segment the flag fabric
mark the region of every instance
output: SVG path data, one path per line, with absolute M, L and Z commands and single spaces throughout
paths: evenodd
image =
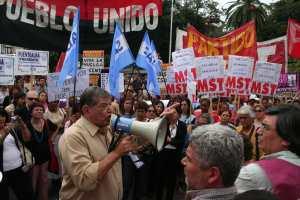
M 60 72 L 62 68 L 66 54 L 67 53 L 61 52 L 60 56 L 55 69 L 55 72 Z
M 78 61 L 79 47 L 79 33 L 80 13 L 80 8 L 77 8 L 77 11 L 73 20 L 72 30 L 71 33 L 67 50 L 66 54 L 61 71 L 59 76 L 59 80 L 58 82 L 61 87 L 68 76 L 76 77 Z
M 123 68 L 124 69 L 127 66 L 133 63 L 134 63 L 134 59 L 132 55 L 131 51 L 128 45 L 125 37 L 121 31 L 120 27 L 119 26 L 117 22 L 115 29 L 111 53 L 110 64 L 108 82 L 109 80 L 109 88 L 110 94 L 118 99 L 119 99 L 120 95 L 119 94 L 119 74 Z
M 288 22 L 288 28 L 287 32 L 288 38 L 288 53 L 290 57 L 295 58 L 300 58 L 300 22 L 297 21 L 293 19 L 289 19 Z
M 151 48 L 153 53 L 154 61 L 155 70 L 156 74 L 160 73 L 161 71 L 161 61 L 158 56 L 155 45 L 152 39 L 151 44 Z
M 147 89 L 151 92 L 152 92 L 156 95 L 160 95 L 160 88 L 157 80 L 157 76 L 155 64 L 155 60 L 153 50 L 151 47 L 151 45 L 148 33 L 146 32 L 140 48 L 138 54 L 136 61 L 136 65 L 146 70 L 147 72 Z

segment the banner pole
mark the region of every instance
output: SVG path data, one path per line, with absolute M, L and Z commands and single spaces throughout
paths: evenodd
M 173 12 L 174 8 L 173 10 L 174 4 L 174 0 L 171 0 L 171 13 L 170 24 L 170 28 L 169 43 L 169 55 L 168 62 L 171 63 L 171 55 L 172 41 L 172 37 L 173 21 Z

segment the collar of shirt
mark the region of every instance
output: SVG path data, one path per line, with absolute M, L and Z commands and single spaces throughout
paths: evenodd
M 294 153 L 290 151 L 286 150 L 287 151 L 282 151 L 266 155 L 265 155 L 260 159 L 274 159 L 272 158 L 282 159 L 287 161 L 298 166 L 300 166 L 300 157 L 298 156 Z
M 99 127 L 94 124 L 88 120 L 83 116 L 80 116 L 82 117 L 78 120 L 78 124 L 86 129 L 92 137 L 96 135 L 95 134 L 99 131 Z
M 170 134 L 171 138 L 174 138 L 176 135 L 178 125 L 178 121 L 177 120 L 176 124 L 170 124 L 169 127 Z
M 198 190 L 193 190 L 187 191 L 186 197 L 188 197 L 185 199 L 200 200 L 212 200 L 210 199 L 219 200 L 227 200 L 231 199 L 236 195 L 237 191 L 235 186 L 231 186 L 233 187 L 221 188 L 214 188 Z

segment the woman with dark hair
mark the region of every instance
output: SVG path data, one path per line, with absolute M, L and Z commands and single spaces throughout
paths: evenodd
M 160 114 L 164 111 L 164 107 L 165 107 L 163 102 L 161 101 L 157 101 L 156 103 L 155 101 L 155 105 L 154 103 L 157 113 L 157 115 L 160 116 Z
M 192 113 L 192 108 L 191 101 L 187 98 L 186 98 L 182 100 L 180 104 L 181 104 L 181 113 L 180 118 L 179 120 L 185 123 L 187 126 L 195 123 L 195 117 Z
M 124 98 L 126 99 L 121 99 L 120 106 L 120 112 L 122 117 L 131 118 L 132 118 L 134 113 L 133 104 L 134 103 L 133 98 Z
M 45 110 L 49 109 L 48 108 L 48 97 L 47 92 L 43 90 L 44 91 L 40 91 L 38 96 L 39 100 L 39 102 L 43 104 Z
M 8 115 L 4 110 L 0 110 L 0 170 L 3 174 L 3 178 L 0 182 L 0 189 L 1 199 L 9 199 L 9 187 L 11 188 L 19 200 L 29 200 L 33 199 L 33 194 L 30 177 L 28 173 L 22 170 L 23 164 L 21 152 L 20 150 L 23 146 L 25 141 L 29 140 L 30 134 L 25 124 L 20 118 L 16 118 L 15 123 L 7 123 L 8 119 Z
M 32 181 L 33 189 L 36 195 L 38 200 L 48 200 L 48 163 L 51 157 L 49 145 L 48 141 L 49 137 L 49 132 L 46 120 L 43 119 L 44 110 L 44 106 L 40 103 L 34 102 L 30 108 L 30 112 L 31 118 L 27 126 L 31 134 L 30 141 L 26 143 L 28 147 L 31 151 L 34 156 L 36 161 L 35 165 L 32 170 Z

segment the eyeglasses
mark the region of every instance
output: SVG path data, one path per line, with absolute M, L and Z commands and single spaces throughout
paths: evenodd
M 263 110 L 255 110 L 255 112 L 263 112 Z
M 38 99 L 36 98 L 32 98 L 28 97 L 27 99 L 31 101 L 36 100 Z

